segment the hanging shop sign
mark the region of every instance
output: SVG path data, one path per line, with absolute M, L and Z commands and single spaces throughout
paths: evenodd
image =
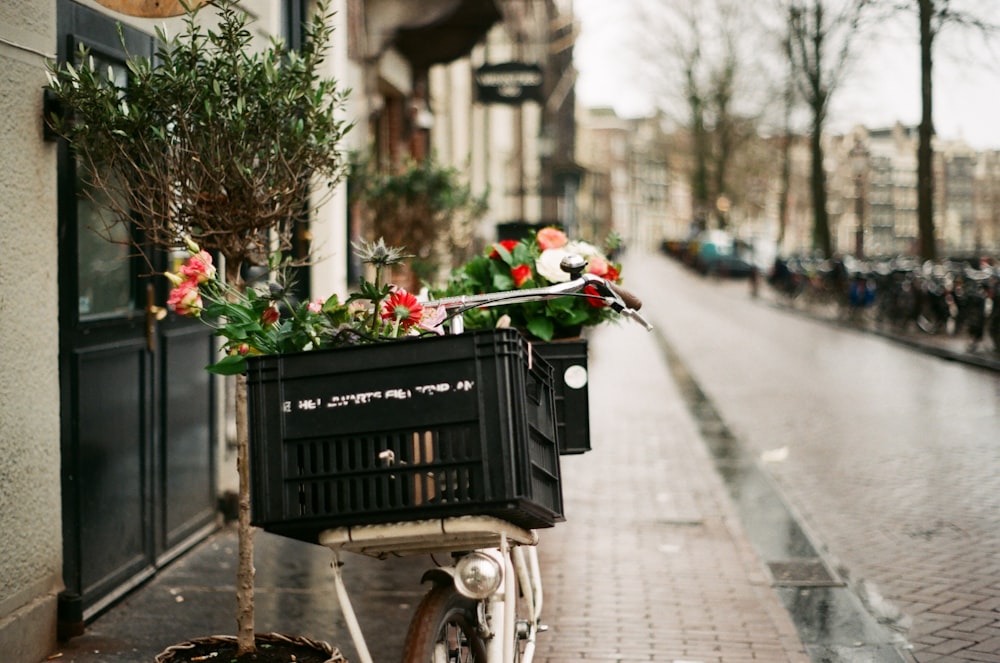
M 484 65 L 476 70 L 475 79 L 477 101 L 484 103 L 501 103 L 517 105 L 527 101 L 542 102 L 542 91 L 543 75 L 540 65 L 518 62 L 501 63 Z

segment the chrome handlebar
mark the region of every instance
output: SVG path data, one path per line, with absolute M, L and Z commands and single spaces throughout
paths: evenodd
M 641 305 L 641 300 L 630 292 L 594 274 L 586 273 L 577 275 L 569 281 L 548 286 L 519 290 L 447 297 L 422 303 L 427 307 L 443 307 L 450 312 L 448 317 L 459 316 L 466 311 L 477 308 L 488 308 L 497 306 L 538 301 L 568 296 L 582 297 L 601 301 L 616 312 L 635 321 L 645 327 L 647 331 L 652 330 L 652 325 L 637 312 Z M 591 286 L 596 293 L 583 291 L 587 286 Z

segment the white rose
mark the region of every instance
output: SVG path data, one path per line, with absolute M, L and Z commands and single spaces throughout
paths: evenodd
M 597 255 L 601 255 L 599 249 L 593 245 L 587 242 L 579 240 L 571 241 L 564 247 L 569 253 L 579 255 L 585 258 Z
M 554 249 L 548 249 L 542 252 L 535 265 L 537 273 L 551 282 L 565 282 L 570 280 L 570 274 L 562 270 L 561 265 L 562 260 L 570 253 L 564 248 L 558 248 Z

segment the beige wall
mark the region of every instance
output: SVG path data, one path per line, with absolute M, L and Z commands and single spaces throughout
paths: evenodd
M 57 296 L 56 170 L 54 145 L 42 140 L 42 88 L 45 82 L 44 56 L 55 52 L 55 3 L 29 0 L 5 0 L 0 7 L 0 156 L 0 226 L 0 451 L 0 651 L 6 661 L 40 661 L 55 634 L 56 594 L 61 588 L 62 541 L 60 525 L 58 335 Z
M 314 255 L 316 262 L 312 270 L 312 297 L 324 299 L 335 293 L 342 297 L 346 295 L 347 257 L 352 249 L 348 246 L 346 228 L 347 191 L 346 178 L 331 193 L 324 184 L 315 188 L 314 214 L 311 229 Z M 363 101 L 363 80 L 360 68 L 351 65 L 347 56 L 348 13 L 347 0 L 335 0 L 330 3 L 330 8 L 335 11 L 331 54 L 321 75 L 336 79 L 340 87 L 354 91 L 348 98 L 342 116 L 344 120 L 357 122 L 345 139 L 343 147 L 344 151 L 361 150 L 367 147 L 365 116 Z

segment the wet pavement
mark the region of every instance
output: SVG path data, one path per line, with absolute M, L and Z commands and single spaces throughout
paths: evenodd
M 1000 661 L 1000 478 L 995 469 L 1000 466 L 1000 375 L 996 355 L 985 348 L 969 357 L 963 338 L 919 336 L 897 337 L 842 322 L 827 311 L 792 309 L 774 302 L 763 287 L 759 299 L 752 299 L 747 283 L 702 279 L 672 262 L 651 260 L 634 266 L 632 277 L 668 285 L 658 297 L 655 321 L 730 435 L 751 458 L 793 514 L 793 519 L 850 593 L 831 588 L 810 591 L 806 601 L 785 600 L 815 661 L 814 629 L 798 620 L 799 613 L 816 605 L 828 613 L 841 610 L 845 602 L 816 598 L 840 595 L 861 606 L 882 627 L 902 640 L 900 651 L 918 662 Z M 730 492 L 754 494 L 755 488 L 732 490 L 746 482 L 730 477 Z M 773 541 L 761 543 L 750 536 L 766 561 Z M 879 644 L 862 630 L 857 642 L 871 647 Z M 747 524 L 747 532 L 774 531 L 775 527 Z M 742 513 L 767 513 L 751 500 Z M 710 447 L 712 431 L 702 431 Z M 778 587 L 783 598 L 793 590 Z
M 710 401 L 692 377 L 680 357 L 662 334 L 658 334 L 661 347 L 668 358 L 672 373 L 685 400 L 699 424 L 703 438 L 728 489 L 751 543 L 770 571 L 775 589 L 789 613 L 812 661 L 821 662 L 866 661 L 884 663 L 901 663 L 909 659 L 900 652 L 907 646 L 903 639 L 879 623 L 829 566 L 778 491 L 751 451 L 734 437 Z

